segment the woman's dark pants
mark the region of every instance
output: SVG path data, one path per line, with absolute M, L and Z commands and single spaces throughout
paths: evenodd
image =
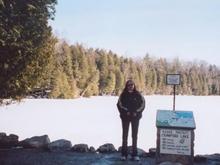
M 132 119 L 122 119 L 122 131 L 123 129 L 122 134 L 122 156 L 126 156 L 127 158 L 128 153 L 128 149 L 127 144 L 128 146 L 127 140 L 128 138 L 129 126 L 131 122 L 132 132 L 132 157 L 137 156 L 137 137 L 139 124 L 139 120 L 138 118 L 134 118 Z

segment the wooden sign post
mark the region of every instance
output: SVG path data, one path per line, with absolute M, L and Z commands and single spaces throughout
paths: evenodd
M 180 85 L 180 74 L 166 74 L 166 85 L 173 85 L 173 110 L 158 110 L 156 120 L 157 134 L 157 138 L 156 145 L 157 143 L 156 152 L 156 165 L 167 161 L 176 163 L 180 163 L 183 165 L 193 165 L 194 151 L 194 135 L 195 123 L 194 119 L 193 112 L 189 111 L 175 111 L 175 105 L 176 85 Z
M 180 74 L 167 74 L 166 77 L 166 84 L 169 85 L 173 85 L 173 111 L 175 111 L 175 101 L 176 89 L 176 85 L 180 85 Z

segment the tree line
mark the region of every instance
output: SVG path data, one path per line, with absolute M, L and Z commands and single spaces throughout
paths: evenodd
M 181 84 L 177 88 L 177 93 L 184 95 L 220 95 L 220 71 L 218 67 L 214 65 L 209 65 L 204 62 L 182 62 L 177 58 L 169 61 L 164 58 L 158 58 L 150 57 L 148 54 L 143 58 L 136 59 L 123 57 L 116 54 L 111 51 L 100 49 L 87 48 L 80 44 L 70 45 L 65 42 L 59 41 L 55 47 L 54 62 L 53 68 L 49 69 L 51 71 L 50 76 L 45 79 L 51 82 L 45 86 L 39 88 L 51 89 L 50 97 L 55 98 L 72 98 L 81 96 L 104 95 L 119 95 L 123 90 L 125 82 L 129 79 L 134 79 L 136 86 L 142 93 L 147 95 L 156 94 L 168 95 L 173 93 L 173 87 L 166 85 L 165 81 L 167 73 L 176 73 L 181 74 Z
M 166 73 L 176 73 L 181 74 L 181 85 L 177 87 L 177 93 L 184 95 L 220 95 L 220 71 L 218 67 L 214 65 L 210 65 L 204 62 L 182 62 L 177 58 L 170 61 L 164 58 L 154 58 L 147 54 L 145 57 L 137 59 L 133 58 L 127 58 L 113 52 L 102 49 L 87 48 L 81 44 L 72 45 L 53 36 L 52 29 L 48 24 L 48 19 L 54 19 L 56 0 L 0 0 L 0 98 L 18 99 L 30 96 L 56 98 L 74 98 L 82 96 L 105 95 L 118 95 L 123 90 L 126 80 L 131 79 L 135 81 L 137 87 L 142 93 L 147 95 L 154 94 L 172 94 L 172 86 L 167 86 L 165 82 Z

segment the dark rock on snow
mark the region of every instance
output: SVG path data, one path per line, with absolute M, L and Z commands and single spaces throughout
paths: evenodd
M 96 152 L 95 148 L 91 146 L 89 149 L 89 152 L 94 153 Z
M 107 153 L 116 152 L 117 151 L 114 146 L 114 145 L 110 143 L 106 143 L 106 144 L 100 146 L 97 150 L 98 152 L 103 153 Z
M 156 154 L 156 148 L 150 148 L 149 151 L 149 155 L 150 157 L 154 157 Z
M 53 152 L 57 152 L 68 151 L 71 149 L 72 145 L 70 141 L 63 139 L 58 140 L 54 141 L 49 144 L 48 145 L 48 149 Z
M 194 161 L 197 162 L 201 162 L 206 161 L 206 157 L 202 155 L 197 155 L 194 157 Z
M 75 152 L 89 152 L 89 149 L 87 144 L 77 144 L 73 146 L 71 150 Z
M 204 155 L 204 157 L 205 157 L 208 164 L 213 165 L 220 165 L 220 154 L 219 154 L 215 153 L 217 154 L 208 155 Z
M 42 136 L 36 136 L 29 138 L 26 139 L 20 142 L 19 141 L 20 146 L 22 146 L 24 148 L 45 148 L 45 149 L 47 148 L 49 143 L 50 143 L 50 139 L 49 139 L 48 135 L 44 135 Z
M 7 148 L 16 147 L 18 144 L 18 138 L 19 138 L 18 136 L 14 134 L 10 134 L 8 137 L 6 134 L 7 133 L 0 133 L 0 148 Z

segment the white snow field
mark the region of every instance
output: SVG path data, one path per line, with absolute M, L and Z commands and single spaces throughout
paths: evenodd
M 70 140 L 72 144 L 85 143 L 96 148 L 105 143 L 112 143 L 117 149 L 121 144 L 121 123 L 116 105 L 118 97 L 110 96 L 95 96 L 97 97 L 85 98 L 81 98 L 68 100 L 48 99 L 26 99 L 19 103 L 0 107 L 0 132 L 4 132 L 8 134 L 17 134 L 20 140 L 34 136 L 38 136 L 46 134 L 48 135 L 51 141 L 59 139 L 65 139 Z M 195 135 L 195 144 L 194 148 L 195 154 L 207 154 L 220 153 L 220 132 L 218 127 L 220 126 L 220 96 L 176 96 L 176 110 L 193 111 L 196 124 Z M 149 148 L 156 147 L 156 128 L 155 124 L 156 120 L 156 111 L 159 109 L 172 110 L 173 96 L 166 96 L 155 95 L 151 96 L 145 96 L 146 102 L 146 107 L 140 122 L 138 142 L 138 147 L 148 151 Z M 131 128 L 129 134 L 129 145 L 131 145 Z

